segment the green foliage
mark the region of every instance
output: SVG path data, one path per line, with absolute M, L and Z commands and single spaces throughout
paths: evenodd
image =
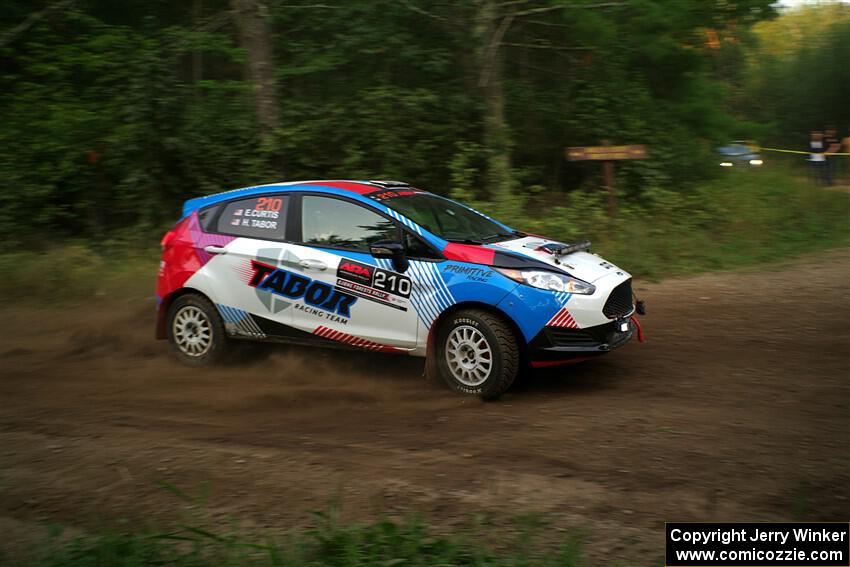
M 558 548 L 553 549 L 535 544 L 539 537 L 523 532 L 518 543 L 494 549 L 480 542 L 479 538 L 467 532 L 451 536 L 440 536 L 418 521 L 395 522 L 386 520 L 367 525 L 338 523 L 333 514 L 315 514 L 316 526 L 303 535 L 286 535 L 281 538 L 266 537 L 259 541 L 238 533 L 218 533 L 201 527 L 185 526 L 167 533 L 109 533 L 101 535 L 79 537 L 68 541 L 56 533 L 39 556 L 21 562 L 25 567 L 97 567 L 107 565 L 117 567 L 144 567 L 166 565 L 181 567 L 201 567 L 217 565 L 244 566 L 335 566 L 359 567 L 434 566 L 550 566 L 569 567 L 581 565 L 580 541 L 572 537 Z
M 256 159 L 257 144 L 245 85 L 239 81 L 208 80 L 198 85 L 189 85 L 175 72 L 190 45 L 208 49 L 216 57 L 235 58 L 235 50 L 222 37 L 182 36 L 172 28 L 149 31 L 145 21 L 137 28 L 108 24 L 90 13 L 72 9 L 53 20 L 38 23 L 2 54 L 9 57 L 2 69 L 0 149 L 0 171 L 7 189 L 0 193 L 0 233 L 15 239 L 54 238 L 69 234 L 100 236 L 135 222 L 150 227 L 174 219 L 179 203 L 189 197 L 220 189 L 223 184 L 248 184 L 266 175 Z
M 850 199 L 847 195 L 812 186 L 804 179 L 796 178 L 784 168 L 733 171 L 709 183 L 692 186 L 686 191 L 675 191 L 659 187 L 647 189 L 641 201 L 622 207 L 615 218 L 608 217 L 602 191 L 574 192 L 568 196 L 540 195 L 526 209 L 517 209 L 502 219 L 523 230 L 567 241 L 586 237 L 593 241 L 595 251 L 641 277 L 658 278 L 717 269 L 731 269 L 758 263 L 779 261 L 811 250 L 850 245 Z M 478 205 L 485 212 L 491 211 L 486 202 Z
M 765 262 L 775 262 L 810 251 L 850 244 L 850 199 L 848 195 L 813 186 L 783 169 L 773 167 L 759 171 L 731 171 L 714 181 L 678 191 L 657 187 L 647 189 L 639 202 L 622 206 L 616 218 L 609 218 L 603 191 L 576 191 L 568 195 L 540 191 L 497 204 L 476 198 L 468 189 L 465 162 L 479 154 L 480 147 L 459 147 L 454 165 L 454 195 L 521 230 L 566 241 L 588 238 L 594 242 L 594 251 L 628 269 L 634 276 L 653 279 L 717 269 L 730 269 Z M 141 297 L 153 294 L 158 252 L 155 230 L 144 234 L 132 229 L 121 237 L 101 242 L 97 245 L 71 244 L 35 251 L 0 254 L 0 296 L 7 302 L 71 302 L 99 297 Z
M 638 199 L 648 187 L 671 187 L 712 177 L 710 149 L 738 128 L 724 108 L 727 76 L 735 76 L 744 58 L 704 48 L 706 28 L 720 34 L 734 47 L 751 24 L 770 15 L 770 0 L 723 2 L 641 0 L 625 3 L 559 2 L 495 3 L 491 12 L 497 19 L 514 14 L 500 45 L 506 124 L 502 132 L 485 140 L 483 124 L 488 109 L 480 83 L 479 4 L 471 2 L 357 0 L 341 3 L 267 2 L 281 123 L 260 125 L 255 117 L 251 83 L 244 78 L 248 51 L 240 48 L 229 2 L 176 3 L 163 0 L 87 1 L 52 10 L 48 1 L 0 0 L 0 171 L 6 186 L 0 194 L 0 235 L 11 241 L 54 241 L 72 236 L 101 238 L 138 223 L 145 231 L 173 220 L 183 199 L 224 189 L 272 181 L 281 168 L 289 179 L 342 178 L 400 178 L 442 194 L 462 189 L 481 201 L 492 200 L 505 211 L 523 206 L 533 187 L 562 192 L 598 186 L 598 164 L 564 162 L 563 147 L 601 142 L 649 144 L 651 159 L 618 165 L 618 184 L 625 198 Z
M 0 295 L 6 302 L 46 304 L 64 304 L 106 297 L 150 297 L 154 295 L 158 260 L 156 255 L 155 239 L 145 242 L 146 248 L 136 244 L 106 242 L 97 247 L 83 243 L 71 243 L 49 248 L 0 254 L 0 271 L 4 276 L 0 281 Z
M 95 296 L 98 292 L 96 285 L 98 275 L 103 269 L 104 259 L 98 254 L 93 254 L 90 248 L 80 245 L 70 245 L 62 248 L 61 253 L 55 251 L 45 254 L 27 252 L 9 253 L 0 256 L 0 270 L 5 275 L 0 282 L 0 295 L 8 300 L 16 300 L 26 295 L 45 300 Z
M 838 126 L 840 136 L 845 136 L 850 125 L 850 66 L 846 65 L 850 57 L 850 6 L 843 3 L 825 4 L 800 7 L 773 21 L 760 23 L 753 30 L 760 42 L 747 53 L 748 63 L 739 108 L 752 120 L 762 124 L 766 140 L 785 145 L 792 149 L 807 149 L 809 130 L 821 130 L 830 125 Z

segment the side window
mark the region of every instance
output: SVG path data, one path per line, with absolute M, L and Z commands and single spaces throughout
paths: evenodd
M 285 224 L 286 214 L 289 197 L 285 195 L 264 195 L 231 202 L 227 204 L 218 219 L 217 232 L 239 236 L 262 239 L 275 240 L 285 240 Z
M 397 228 L 392 222 L 378 214 L 359 205 L 338 199 L 307 195 L 302 198 L 302 242 L 306 244 L 351 248 L 360 251 L 368 252 L 370 243 L 381 240 L 397 240 Z
M 408 257 L 412 259 L 434 259 L 432 260 L 442 259 L 440 255 L 430 246 L 418 238 L 406 232 L 404 234 L 404 243 Z
M 213 221 L 215 220 L 216 214 L 219 209 L 219 205 L 213 205 L 198 212 L 199 223 L 203 231 L 207 232 L 211 232 L 215 231 L 215 226 L 213 226 Z

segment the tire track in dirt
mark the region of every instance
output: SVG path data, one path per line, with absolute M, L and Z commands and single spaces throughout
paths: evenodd
M 644 320 L 649 341 L 575 367 L 526 375 L 497 403 L 463 398 L 421 378 L 421 360 L 290 347 L 252 348 L 239 363 L 208 370 L 184 368 L 172 360 L 164 344 L 152 340 L 153 303 L 133 299 L 59 310 L 6 309 L 0 344 L 0 515 L 14 522 L 59 521 L 86 526 L 123 518 L 169 524 L 190 513 L 210 523 L 236 517 L 249 529 L 304 527 L 309 512 L 337 502 L 344 520 L 417 513 L 446 530 L 478 513 L 490 516 L 497 532 L 511 529 L 508 520 L 520 513 L 541 513 L 550 521 L 553 535 L 577 527 L 589 534 L 587 548 L 592 559 L 660 558 L 663 520 L 734 520 L 845 519 L 850 497 L 850 353 L 850 258 L 842 249 L 786 264 L 636 286 L 651 310 Z M 197 494 L 208 483 L 210 496 L 200 511 L 157 486 L 160 480 Z

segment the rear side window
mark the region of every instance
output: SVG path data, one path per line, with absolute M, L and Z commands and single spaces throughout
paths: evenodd
M 306 244 L 347 248 L 368 252 L 370 243 L 381 240 L 397 240 L 398 234 L 395 224 L 382 216 L 359 205 L 338 199 L 310 195 L 302 197 L 302 242 Z
M 198 212 L 198 218 L 202 229 L 206 232 L 214 232 L 216 229 L 214 222 L 217 216 L 216 214 L 220 208 L 217 204 L 213 206 L 208 207 Z
M 260 239 L 275 240 L 285 240 L 285 224 L 286 214 L 289 197 L 285 195 L 264 195 L 227 203 L 217 221 L 217 231 L 221 233 Z

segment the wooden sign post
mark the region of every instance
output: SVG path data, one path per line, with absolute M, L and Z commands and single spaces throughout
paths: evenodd
M 566 152 L 567 161 L 581 161 L 590 160 L 603 162 L 602 166 L 603 184 L 607 191 L 609 215 L 614 215 L 616 211 L 616 200 L 614 190 L 614 166 L 613 161 L 620 160 L 647 159 L 646 145 L 628 145 L 612 146 L 609 141 L 603 140 L 601 146 L 577 147 L 567 147 Z

